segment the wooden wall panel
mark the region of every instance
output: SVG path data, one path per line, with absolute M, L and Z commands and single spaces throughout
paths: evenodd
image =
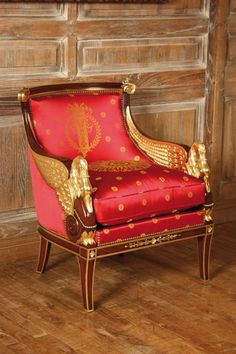
M 128 18 L 138 17 L 151 16 L 149 17 L 158 16 L 163 16 L 167 15 L 170 16 L 197 15 L 201 15 L 207 13 L 208 2 L 203 0 L 174 0 L 166 2 L 165 4 L 124 4 L 122 7 L 118 4 L 103 4 L 103 7 L 99 4 L 83 4 L 79 5 L 78 10 L 78 18 L 99 18 L 130 17 Z
M 236 217 L 236 137 L 236 90 L 235 92 L 236 84 L 236 57 L 235 53 L 236 45 L 236 1 L 230 1 L 229 5 L 230 5 L 228 13 L 227 22 L 227 54 L 225 62 L 225 69 L 224 94 L 223 98 L 224 102 L 224 113 L 222 134 L 222 138 L 221 142 L 222 146 L 222 154 L 221 159 L 222 168 L 220 182 L 219 199 L 223 200 L 223 204 L 228 202 L 230 206 L 230 215 L 232 219 Z
M 4 211 L 27 208 L 27 207 L 32 205 L 32 198 L 28 164 L 28 158 L 26 148 L 26 139 L 24 134 L 22 120 L 18 117 L 12 116 L 10 117 L 0 117 L 0 144 L 1 148 L 0 153 L 0 159 L 1 163 L 0 176 L 1 196 L 0 201 L 0 211 Z
M 45 18 L 56 17 L 64 17 L 65 15 L 65 10 L 66 8 L 64 4 L 56 3 L 36 3 L 36 2 L 29 5 L 30 4 L 19 3 L 1 2 L 0 5 L 0 15 L 2 18 L 7 17 L 23 17 L 25 18 L 30 17 L 30 18 L 34 17 L 38 17 L 42 19 L 43 21 Z
M 157 71 L 164 70 L 175 67 L 183 69 L 189 67 L 205 67 L 205 59 L 206 61 L 205 49 L 207 48 L 205 44 L 206 40 L 206 36 L 186 37 L 152 39 L 135 39 L 137 40 L 123 39 L 114 40 L 82 41 L 78 41 L 78 72 L 87 73 L 126 72 L 142 72 L 150 68 Z
M 231 0 L 227 20 L 227 53 L 225 61 L 225 68 L 224 93 L 222 98 L 224 106 L 224 115 L 222 127 L 222 138 L 221 142 L 222 146 L 222 155 L 220 156 L 222 168 L 219 178 L 219 199 L 223 200 L 223 204 L 227 203 L 230 208 L 230 214 L 231 218 L 234 218 L 236 213 L 236 141 L 236 90 L 236 57 L 235 53 L 236 45 L 236 2 Z
M 235 61 L 236 57 L 236 36 L 232 36 L 230 39 L 228 49 L 228 54 L 227 58 L 229 62 L 231 61 Z
M 149 136 L 159 140 L 164 140 L 181 143 L 188 145 L 191 145 L 193 141 L 203 141 L 203 129 L 204 123 L 202 119 L 204 112 L 205 101 L 204 99 L 197 102 L 193 102 L 164 104 L 145 106 L 133 106 L 132 112 L 135 122 L 143 132 L 147 132 L 147 125 L 149 128 Z
M 208 86 L 209 100 L 207 120 L 207 130 L 205 131 L 206 139 L 211 160 L 212 172 L 212 182 L 215 205 L 215 214 L 218 221 L 228 221 L 236 219 L 236 188 L 235 167 L 236 163 L 235 126 L 236 73 L 235 56 L 234 50 L 235 46 L 236 24 L 235 6 L 236 2 L 227 0 L 212 1 L 211 12 L 211 25 L 208 67 Z
M 225 116 L 223 128 L 223 139 L 222 143 L 223 149 L 222 155 L 223 153 L 222 159 L 223 163 L 222 164 L 222 177 L 224 181 L 235 183 L 236 181 L 236 161 L 235 157 L 236 147 L 236 98 L 225 101 Z M 236 183 L 235 185 L 235 195 L 231 195 L 230 197 L 236 197 Z
M 9 77 L 32 75 L 40 75 L 45 74 L 48 78 L 48 75 L 62 75 L 63 67 L 63 45 L 62 41 L 51 40 L 44 40 L 38 39 L 37 41 L 29 40 L 0 40 L 0 77 L 3 76 L 4 78 Z

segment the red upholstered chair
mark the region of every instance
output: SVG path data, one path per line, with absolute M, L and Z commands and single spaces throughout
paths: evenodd
M 80 268 L 83 299 L 85 308 L 89 311 L 94 310 L 93 283 L 96 260 L 108 256 L 162 245 L 197 237 L 199 254 L 200 274 L 202 279 L 207 280 L 209 271 L 208 267 L 211 240 L 213 232 L 212 213 L 212 203 L 209 182 L 209 171 L 206 159 L 204 144 L 194 143 L 191 148 L 172 143 L 153 140 L 143 135 L 134 124 L 130 110 L 129 95 L 134 93 L 135 85 L 127 82 L 111 84 L 82 84 L 78 83 L 39 87 L 24 89 L 19 93 L 29 145 L 30 164 L 34 196 L 41 240 L 37 272 L 44 272 L 52 242 L 77 256 Z

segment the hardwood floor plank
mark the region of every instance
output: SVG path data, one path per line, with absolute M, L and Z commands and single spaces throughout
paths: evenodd
M 45 354 L 45 347 L 49 354 L 65 353 L 100 354 L 108 353 L 121 354 L 196 354 L 207 353 L 211 354 L 236 353 L 236 304 L 236 286 L 235 282 L 236 268 L 235 252 L 236 248 L 236 223 L 217 226 L 212 251 L 211 280 L 205 283 L 199 279 L 198 270 L 196 242 L 192 241 L 173 244 L 165 247 L 98 260 L 95 281 L 95 292 L 96 310 L 92 313 L 86 313 L 83 308 L 80 286 L 79 270 L 74 256 L 63 253 L 54 254 L 49 260 L 47 271 L 41 275 L 35 273 L 36 260 L 29 259 L 6 265 L 1 268 L 0 279 L 0 353 Z

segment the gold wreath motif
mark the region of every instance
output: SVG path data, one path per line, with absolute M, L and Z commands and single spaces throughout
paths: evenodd
M 145 169 L 147 169 L 152 165 L 148 162 L 144 161 L 123 160 L 105 160 L 107 161 L 101 160 L 103 161 L 96 161 L 89 164 L 89 170 L 103 172 L 124 172 L 137 171 Z
M 92 150 L 97 146 L 101 139 L 101 128 L 95 117 L 92 115 L 93 110 L 84 103 L 74 103 L 68 105 L 67 110 L 69 111 L 70 115 L 66 122 L 66 138 L 69 144 L 76 150 L 85 158 L 88 152 Z M 77 135 L 77 141 L 73 140 L 70 135 L 71 129 L 75 131 Z M 90 133 L 93 128 L 95 129 L 95 135 L 91 142 L 90 140 Z

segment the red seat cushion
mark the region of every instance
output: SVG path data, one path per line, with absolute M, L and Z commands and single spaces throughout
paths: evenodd
M 99 223 L 105 225 L 111 225 L 125 223 L 130 220 L 138 220 L 155 216 L 171 213 L 177 210 L 185 210 L 202 204 L 205 200 L 205 185 L 202 181 L 177 170 L 170 169 L 145 161 L 119 161 L 102 161 L 90 164 L 89 167 L 92 186 L 98 188 L 93 197 L 96 218 Z

